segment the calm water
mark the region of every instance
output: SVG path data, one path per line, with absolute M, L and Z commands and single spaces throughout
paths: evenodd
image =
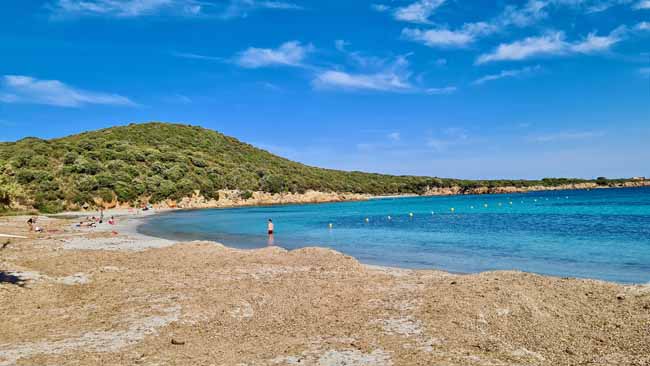
M 514 269 L 552 275 L 593 278 L 622 282 L 643 283 L 650 281 L 650 188 L 542 192 L 525 194 L 382 199 L 363 202 L 184 211 L 160 215 L 148 219 L 139 229 L 142 233 L 172 239 L 217 241 L 236 248 L 259 248 L 269 244 L 266 228 L 266 220 L 272 217 L 276 228 L 273 244 L 289 249 L 310 246 L 329 247 L 353 256 L 366 263 L 412 268 L 434 268 L 463 273 L 502 269 Z

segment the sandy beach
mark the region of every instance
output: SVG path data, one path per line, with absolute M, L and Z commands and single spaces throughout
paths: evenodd
M 0 233 L 29 237 L 25 239 L 0 239 L 0 365 L 379 365 L 650 365 L 650 285 L 627 286 L 599 281 L 557 278 L 510 271 L 457 275 L 435 270 L 409 270 L 367 266 L 350 257 L 327 249 L 307 248 L 289 252 L 276 247 L 247 251 L 227 248 L 217 243 L 200 242 L 178 243 L 137 234 L 138 215 L 128 216 L 129 211 L 106 211 L 105 216 L 118 215 L 118 225 L 101 225 L 93 230 L 73 227 L 79 219 L 39 217 L 39 224 L 45 228 L 45 233 L 28 233 L 25 217 L 0 217 Z

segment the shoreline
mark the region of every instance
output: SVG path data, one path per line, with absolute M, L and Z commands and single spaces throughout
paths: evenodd
M 120 210 L 114 211 L 108 210 L 104 211 L 106 216 L 114 215 L 119 219 L 119 224 L 111 228 L 120 228 L 123 233 L 142 240 L 143 245 L 141 250 L 153 247 L 178 244 L 179 243 L 186 243 L 189 241 L 142 233 L 138 229 L 145 220 L 154 216 L 168 214 L 181 211 L 194 211 L 205 210 L 202 208 L 178 208 L 172 209 L 169 208 L 165 209 L 158 209 L 147 211 L 138 215 L 129 214 L 126 210 Z M 566 278 L 578 280 L 586 280 L 603 282 L 621 285 L 637 285 L 641 286 L 650 285 L 650 282 L 618 281 L 597 278 L 585 276 L 568 276 L 556 274 L 535 272 L 531 272 L 513 268 L 505 269 L 486 270 L 474 272 L 452 271 L 434 266 L 428 267 L 413 267 L 385 264 L 369 263 L 345 253 L 340 253 L 343 255 L 348 255 L 359 261 L 361 265 L 389 270 L 424 271 L 434 271 L 448 273 L 454 275 L 474 275 L 493 272 L 506 271 L 511 271 L 525 273 L 553 278 Z M 240 248 L 236 246 L 230 246 L 220 242 L 200 239 L 196 241 L 213 243 L 234 250 L 254 251 L 263 249 L 262 247 L 258 248 Z M 337 250 L 322 246 L 301 247 L 304 248 L 319 248 L 336 251 Z M 321 204 L 319 203 L 302 203 L 298 204 L 286 204 L 289 205 L 302 205 Z M 205 208 L 208 209 L 236 209 L 240 207 L 228 207 L 226 208 Z M 409 196 L 398 196 L 390 198 L 414 198 Z M 278 205 L 263 205 L 255 207 L 272 207 Z M 275 247 L 285 250 L 290 250 L 279 246 Z M 146 244 L 151 242 L 157 244 Z M 415 196 L 418 197 L 427 198 L 422 196 Z

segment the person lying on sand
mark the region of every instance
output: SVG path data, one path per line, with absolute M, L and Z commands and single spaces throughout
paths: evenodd
M 83 221 L 76 225 L 76 227 L 88 227 L 92 228 L 96 226 L 97 225 L 93 222 L 84 223 Z

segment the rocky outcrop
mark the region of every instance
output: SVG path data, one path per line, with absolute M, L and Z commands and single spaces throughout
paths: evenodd
M 219 199 L 209 199 L 195 192 L 194 196 L 184 198 L 178 201 L 173 200 L 169 200 L 153 205 L 157 208 L 211 208 L 270 205 L 319 203 L 368 200 L 371 195 L 361 194 L 309 191 L 302 193 L 278 193 L 274 194 L 265 192 L 253 192 L 248 194 L 237 190 L 221 190 L 219 193 Z
M 650 181 L 646 180 L 637 180 L 635 181 L 629 181 L 602 186 L 595 183 L 588 183 L 570 184 L 554 186 L 544 186 L 540 185 L 536 186 L 520 187 L 511 186 L 493 187 L 463 187 L 459 186 L 445 187 L 432 187 L 425 191 L 424 196 L 468 195 L 522 193 L 538 191 L 576 190 L 585 189 L 625 188 L 646 187 L 650 187 Z

